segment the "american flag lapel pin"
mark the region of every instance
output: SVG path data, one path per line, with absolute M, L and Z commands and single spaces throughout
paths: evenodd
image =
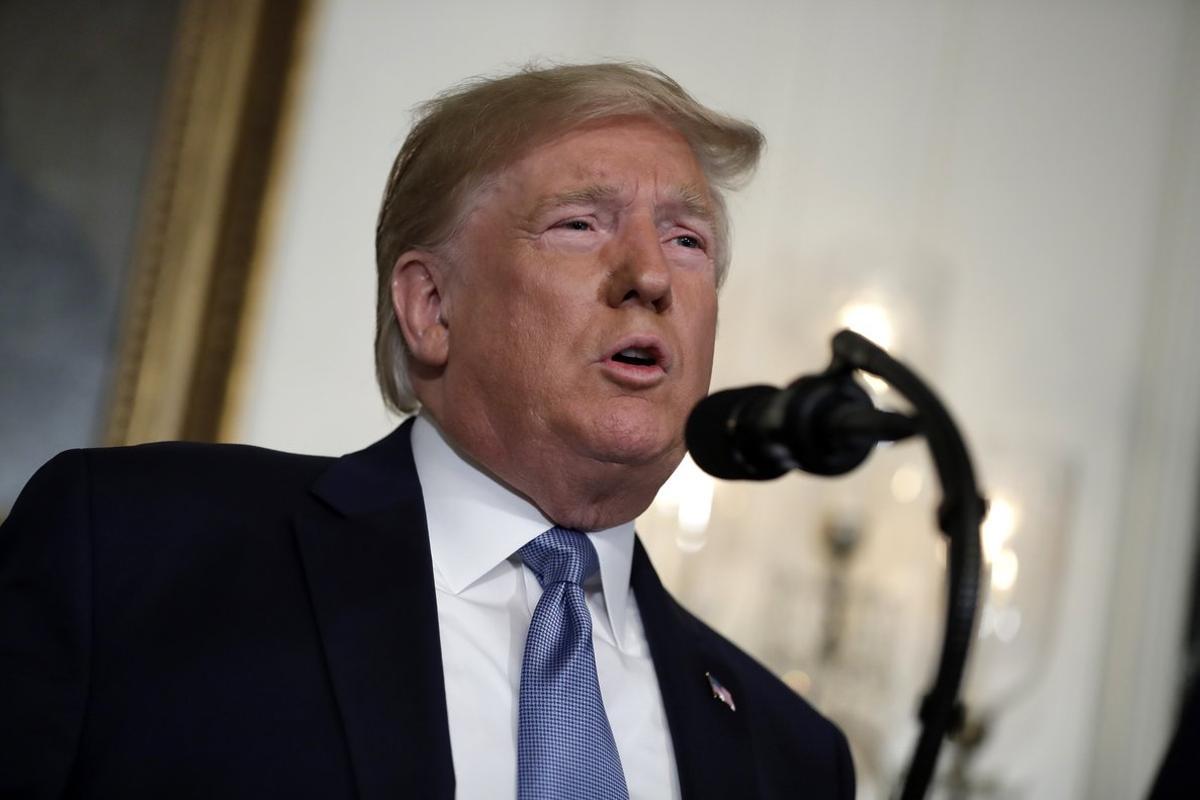
M 718 700 L 725 704 L 732 711 L 736 711 L 736 707 L 734 701 L 732 693 L 725 687 L 713 676 L 711 672 L 706 672 L 705 675 L 711 688 L 713 694 L 713 698 Z

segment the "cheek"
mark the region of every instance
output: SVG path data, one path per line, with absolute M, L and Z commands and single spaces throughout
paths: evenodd
M 544 336 L 540 329 L 540 321 L 537 314 L 527 308 L 511 307 L 503 309 L 504 318 L 480 332 L 484 338 L 483 343 L 490 357 L 487 369 L 494 373 L 498 373 L 503 381 L 514 384 L 518 390 L 522 388 L 529 389 L 532 376 L 536 375 L 545 363 Z
M 703 385 L 703 390 L 707 391 L 711 374 L 716 333 L 717 315 L 717 306 L 715 298 L 709 298 L 701 304 L 699 312 L 696 316 L 693 329 L 690 333 L 690 345 L 697 361 L 697 378 Z
M 556 269 L 541 269 L 535 280 L 530 280 L 512 300 L 515 311 L 514 327 L 521 331 L 529 352 L 538 354 L 542 357 L 532 368 L 560 369 L 566 366 L 560 362 L 578 363 L 589 351 L 590 336 L 594 335 L 597 320 L 595 291 L 585 278 L 570 270 L 570 264 L 555 264 Z
M 536 354 L 529 352 L 531 341 L 528 328 L 531 323 L 529 310 L 521 305 L 517 296 L 494 286 L 483 287 L 473 286 L 472 290 L 456 297 L 450 329 L 450 361 L 458 378 L 473 393 L 488 397 L 488 403 L 507 403 L 517 394 L 526 378 L 525 367 L 536 359 Z
M 550 302 L 536 302 L 532 292 L 512 297 L 511 302 L 501 309 L 505 317 L 489 332 L 485 332 L 490 349 L 497 355 L 494 367 L 503 369 L 524 392 L 532 394 L 552 395 L 561 391 L 561 373 L 564 367 L 562 353 L 574 336 L 576 328 L 572 326 L 573 320 L 561 312 L 562 305 Z

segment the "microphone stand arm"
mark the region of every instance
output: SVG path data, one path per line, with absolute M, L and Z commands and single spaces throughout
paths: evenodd
M 957 699 L 973 634 L 981 583 L 982 557 L 979 528 L 986 509 L 986 501 L 979 493 L 967 447 L 948 411 L 929 387 L 912 372 L 872 342 L 849 330 L 842 330 L 832 340 L 833 357 L 826 376 L 848 375 L 856 369 L 879 377 L 909 401 L 916 412 L 913 417 L 879 411 L 871 418 L 857 423 L 884 427 L 895 441 L 915 432 L 921 434 L 927 442 L 942 488 L 942 499 L 937 512 L 938 527 L 948 540 L 948 592 L 945 625 L 937 674 L 921 705 L 919 716 L 922 726 L 899 799 L 914 800 L 924 797 L 933 776 L 942 740 L 958 722 L 962 712 Z

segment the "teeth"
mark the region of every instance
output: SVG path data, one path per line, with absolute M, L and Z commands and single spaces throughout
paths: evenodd
M 649 351 L 642 348 L 627 348 L 618 354 L 623 356 L 644 359 L 653 360 L 653 356 Z

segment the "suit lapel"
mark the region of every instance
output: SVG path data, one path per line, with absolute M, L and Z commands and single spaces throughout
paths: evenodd
M 452 800 L 454 786 L 436 602 L 423 502 L 411 452 L 411 420 L 379 443 L 335 461 L 314 486 L 308 503 L 296 516 L 296 536 L 331 681 L 341 715 L 360 798 L 368 800 L 413 796 Z M 742 696 L 735 672 L 722 657 L 713 637 L 675 603 L 661 584 L 640 542 L 635 543 L 631 580 L 653 659 L 674 747 L 683 800 L 753 796 L 755 771 L 746 718 L 754 709 L 731 708 L 716 698 L 706 675 L 711 674 L 737 699 Z
M 423 503 L 411 454 L 409 422 L 373 447 L 337 460 L 312 489 L 315 496 L 296 518 L 296 535 L 329 674 L 342 719 L 360 797 L 367 800 L 413 796 L 452 799 L 454 789 L 436 603 Z
M 739 697 L 745 697 L 736 681 L 737 675 L 711 644 L 715 641 L 691 616 L 683 612 L 662 586 L 640 542 L 636 540 L 631 581 L 653 659 L 674 748 L 683 800 L 756 796 L 753 756 L 745 716 L 753 711 L 737 703 Z M 731 695 L 737 711 L 714 696 L 714 690 L 706 676 L 711 674 Z

